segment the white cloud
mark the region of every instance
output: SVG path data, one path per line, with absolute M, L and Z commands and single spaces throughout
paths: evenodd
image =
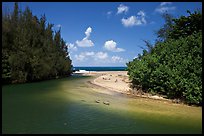
M 81 61 L 83 61 L 85 58 L 85 56 L 81 54 L 77 55 L 75 55 L 76 60 Z
M 124 19 L 126 18 L 122 18 L 121 21 L 124 26 L 127 27 L 135 26 L 145 24 L 147 23 L 146 18 L 145 20 L 146 15 L 144 11 L 139 11 L 137 14 L 137 16 L 132 16 L 128 18 Z
M 89 66 L 105 66 L 103 65 L 110 66 L 125 66 L 125 65 L 128 61 L 128 59 L 125 59 L 119 56 L 109 56 L 108 53 L 100 51 L 99 52 L 95 52 L 91 51 L 92 52 L 82 52 L 78 55 L 74 55 L 75 59 L 73 59 L 73 63 L 78 65 Z
M 163 13 L 173 11 L 177 8 L 174 6 L 167 6 L 173 4 L 170 2 L 163 2 L 159 5 L 161 6 L 158 6 L 155 10 L 155 12 Z
M 80 47 L 90 47 L 94 46 L 94 43 L 92 41 L 85 38 L 83 40 L 79 41 L 77 39 L 76 44 Z
M 90 36 L 91 31 L 92 33 L 92 28 L 90 27 L 89 26 L 85 32 L 86 36 L 87 37 L 84 37 L 88 39 Z
M 94 57 L 96 57 L 98 59 L 104 59 L 108 58 L 108 54 L 105 52 L 97 52 Z
M 92 33 L 92 28 L 90 27 L 89 26 L 85 32 L 86 37 L 85 37 L 80 41 L 77 40 L 76 43 L 79 47 L 90 47 L 94 46 L 94 43 L 89 39 L 88 39 L 90 36 L 91 31 Z
M 120 14 L 124 12 L 124 13 L 128 12 L 129 9 L 130 8 L 122 4 L 120 4 L 118 8 L 117 14 Z
M 62 27 L 61 24 L 57 24 L 59 25 L 56 25 L 56 27 L 61 28 Z
M 140 11 L 136 14 L 143 17 L 147 16 L 146 15 L 144 11 Z
M 77 48 L 74 44 L 70 43 L 65 44 L 68 46 L 68 50 L 73 51 L 77 51 Z
M 112 11 L 108 11 L 107 14 L 107 15 L 111 15 L 112 13 Z
M 132 16 L 126 19 L 124 18 L 121 19 L 123 25 L 127 27 L 136 25 L 136 17 L 134 16 Z
M 93 52 L 82 52 L 78 55 L 75 55 L 76 60 L 81 61 L 89 60 L 89 59 L 93 58 L 95 60 L 103 60 L 108 58 L 108 54 L 105 52 L 96 52 L 96 53 L 92 51 Z
M 82 52 L 78 55 L 75 55 L 76 60 L 81 61 L 87 60 L 88 58 L 89 57 L 94 55 L 96 53 L 92 52 Z
M 171 11 L 173 11 L 177 8 L 175 7 L 160 7 L 154 10 L 157 12 L 162 13 L 163 13 Z
M 161 2 L 160 6 L 168 5 L 169 3 L 169 5 L 173 3 L 171 2 Z
M 111 58 L 112 62 L 116 63 L 117 62 L 124 62 L 124 59 L 118 56 L 112 56 Z
M 125 50 L 121 48 L 117 48 L 117 43 L 115 41 L 111 40 L 107 41 L 106 41 L 104 45 L 104 48 L 110 51 L 115 52 L 120 52 L 125 51 Z
M 86 56 L 92 56 L 96 54 L 93 52 L 83 52 L 82 54 Z
M 112 14 L 112 11 L 108 11 L 106 14 L 108 19 Z

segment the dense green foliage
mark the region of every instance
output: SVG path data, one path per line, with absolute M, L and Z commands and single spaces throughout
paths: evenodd
M 169 98 L 175 99 L 176 98 L 184 101 L 189 104 L 198 104 L 198 105 L 202 103 L 202 13 L 196 12 L 187 16 L 187 17 L 183 16 L 177 19 L 173 19 L 169 29 L 166 31 L 164 40 L 156 43 L 152 49 L 148 51 L 144 50 L 142 55 L 127 64 L 128 68 L 127 68 L 129 76 L 132 81 L 132 87 L 140 87 L 147 92 L 165 95 Z
M 53 25 L 46 22 L 46 18 L 44 14 L 40 19 L 33 15 L 29 8 L 26 8 L 25 11 L 21 11 L 18 7 L 18 3 L 15 3 L 14 11 L 11 13 L 3 13 L 2 18 L 2 78 L 4 83 L 13 82 L 27 82 L 55 78 L 70 75 L 72 66 L 71 61 L 68 55 L 67 47 L 65 41 L 61 37 L 60 30 L 54 33 L 52 29 Z

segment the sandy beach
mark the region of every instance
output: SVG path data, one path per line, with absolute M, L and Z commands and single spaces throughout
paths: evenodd
M 79 74 L 91 76 L 93 76 L 95 77 L 91 82 L 90 80 L 91 85 L 95 85 L 100 87 L 105 88 L 109 90 L 117 92 L 122 94 L 126 94 L 126 95 L 139 97 L 155 99 L 159 100 L 163 100 L 170 101 L 169 99 L 166 99 L 161 96 L 148 94 L 149 93 L 142 93 L 139 91 L 134 90 L 130 88 L 131 82 L 129 79 L 128 74 L 127 76 L 127 71 L 83 71 L 81 72 L 76 73 Z

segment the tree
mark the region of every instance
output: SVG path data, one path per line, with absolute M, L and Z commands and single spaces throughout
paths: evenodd
M 18 3 L 15 3 L 13 12 L 9 14 L 3 14 L 2 23 L 2 77 L 4 81 L 19 82 L 29 82 L 48 79 L 59 77 L 68 76 L 71 74 L 71 61 L 68 55 L 66 44 L 62 37 L 61 38 L 60 30 L 54 34 L 52 30 L 53 24 L 47 23 L 45 14 L 39 19 L 33 15 L 29 7 L 26 7 L 25 11 L 21 12 L 21 11 L 18 7 Z
M 172 31 L 169 32 L 169 36 L 168 37 L 170 38 L 177 39 L 181 37 L 185 37 L 190 35 L 194 33 L 197 33 L 202 30 L 202 14 L 198 11 L 194 11 L 196 12 L 192 13 L 189 11 L 186 12 L 189 13 L 189 16 L 185 17 L 186 16 L 181 16 L 181 17 L 177 19 L 173 19 L 173 20 L 175 23 L 176 24 L 172 26 Z
M 156 32 L 157 38 L 157 42 L 161 42 L 166 40 L 168 37 L 170 31 L 172 31 L 173 20 L 173 16 L 171 14 L 165 13 L 163 14 L 162 15 L 163 19 L 164 17 L 165 22 L 164 26 L 161 28 Z

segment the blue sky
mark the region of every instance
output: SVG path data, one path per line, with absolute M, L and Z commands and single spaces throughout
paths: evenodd
M 194 11 L 197 9 L 202 9 L 202 2 L 20 2 L 19 6 L 23 11 L 27 5 L 31 10 L 33 14 L 39 17 L 44 14 L 46 14 L 47 22 L 52 23 L 56 26 L 52 29 L 57 30 L 61 27 L 61 32 L 62 38 L 66 41 L 72 61 L 74 66 L 126 66 L 126 62 L 130 61 L 138 55 L 138 53 L 142 53 L 142 47 L 146 48 L 143 40 L 147 40 L 154 44 L 156 38 L 155 31 L 162 27 L 164 21 L 161 16 L 162 12 L 167 12 L 171 14 L 175 17 L 178 17 L 182 15 L 187 16 L 186 10 Z M 2 10 L 8 9 L 12 12 L 14 3 L 10 2 L 4 2 L 2 5 Z

